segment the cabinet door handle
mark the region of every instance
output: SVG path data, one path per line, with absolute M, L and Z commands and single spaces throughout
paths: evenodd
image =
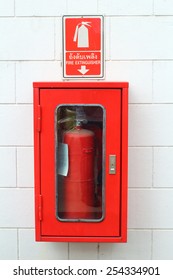
M 109 155 L 109 174 L 116 174 L 116 155 Z

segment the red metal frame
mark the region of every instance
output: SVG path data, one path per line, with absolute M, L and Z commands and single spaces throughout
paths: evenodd
M 128 126 L 128 83 L 102 82 L 58 82 L 38 83 L 34 83 L 34 141 L 35 175 L 35 210 L 36 232 L 36 241 L 83 242 L 126 242 L 127 238 L 127 154 L 128 156 L 127 148 L 128 144 L 127 142 L 128 134 L 127 130 Z M 113 217 L 116 221 L 112 232 L 110 235 L 110 230 L 106 231 L 106 227 L 112 228 L 112 222 L 110 221 L 106 224 L 102 226 L 101 223 L 62 223 L 56 220 L 49 221 L 49 216 L 54 215 L 53 211 L 55 202 L 54 193 L 54 186 L 52 186 L 50 191 L 50 184 L 54 184 L 54 173 L 55 171 L 53 167 L 52 156 L 54 152 L 52 145 L 54 124 L 48 123 L 48 117 L 46 120 L 46 114 L 50 115 L 54 107 L 45 104 L 53 104 L 57 106 L 65 97 L 65 104 L 70 97 L 70 88 L 73 92 L 73 89 L 80 90 L 80 96 L 82 96 L 83 104 L 88 102 L 87 101 L 88 92 L 86 95 L 85 91 L 92 92 L 92 89 L 96 90 L 96 99 L 107 104 L 111 110 L 112 106 L 109 98 L 111 98 L 112 90 L 117 92 L 120 98 L 115 97 L 115 102 L 119 102 L 119 121 L 117 117 L 116 127 L 119 123 L 120 138 L 119 153 L 120 160 L 119 175 L 119 201 L 114 201 L 119 204 L 118 218 L 117 213 L 113 213 Z M 45 173 L 50 173 L 49 166 L 43 168 L 42 159 L 50 161 L 52 173 L 47 176 Z M 62 95 L 61 100 L 58 100 L 55 93 L 62 91 L 67 95 Z M 45 181 L 48 179 L 51 179 L 51 183 L 46 187 Z M 106 140 L 108 142 L 112 136 L 109 129 L 109 134 Z M 46 213 L 43 209 L 48 209 L 47 204 L 49 204 L 50 212 Z M 106 206 L 106 211 L 110 211 L 108 200 Z M 44 197 L 44 201 L 42 201 L 43 193 L 45 194 L 47 187 L 48 191 Z M 45 136 L 46 134 L 51 135 L 50 140 Z M 112 111 L 109 114 L 113 116 L 116 112 Z M 101 92 L 104 92 L 104 98 L 101 97 Z M 108 173 L 108 162 L 106 163 L 107 168 L 106 173 Z M 90 234 L 81 234 L 86 231 Z M 106 125 L 112 126 L 113 124 L 110 123 Z M 50 118 L 50 123 L 54 120 Z M 49 145 L 46 150 L 47 143 Z

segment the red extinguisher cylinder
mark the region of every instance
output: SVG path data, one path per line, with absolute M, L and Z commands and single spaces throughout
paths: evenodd
M 94 209 L 93 211 L 95 195 L 94 170 L 94 157 L 95 151 L 94 134 L 91 130 L 83 129 L 78 125 L 75 129 L 68 131 L 64 133 L 64 143 L 68 145 L 69 157 L 69 168 L 67 176 L 64 179 L 63 190 L 64 188 L 64 219 L 90 219 L 94 218 Z

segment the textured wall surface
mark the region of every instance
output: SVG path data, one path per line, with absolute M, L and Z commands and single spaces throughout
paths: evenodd
M 167 0 L 41 0 L 0 0 L 0 129 L 1 133 L 0 142 L 0 259 L 166 259 L 173 259 L 173 177 L 172 173 L 173 159 L 173 89 L 172 84 L 173 62 L 173 0 Z M 128 244 L 95 244 L 69 243 L 38 243 L 34 242 L 33 167 L 33 134 L 32 81 L 62 81 L 61 57 L 62 49 L 61 16 L 66 15 L 98 15 L 103 14 L 105 18 L 105 52 L 106 62 L 105 81 L 129 81 L 130 85 L 129 92 L 129 200 L 128 223 Z

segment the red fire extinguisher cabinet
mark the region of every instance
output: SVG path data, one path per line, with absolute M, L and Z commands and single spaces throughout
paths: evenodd
M 35 209 L 36 241 L 72 242 L 127 242 L 127 171 L 128 101 L 128 82 L 34 82 L 34 153 L 35 175 Z

